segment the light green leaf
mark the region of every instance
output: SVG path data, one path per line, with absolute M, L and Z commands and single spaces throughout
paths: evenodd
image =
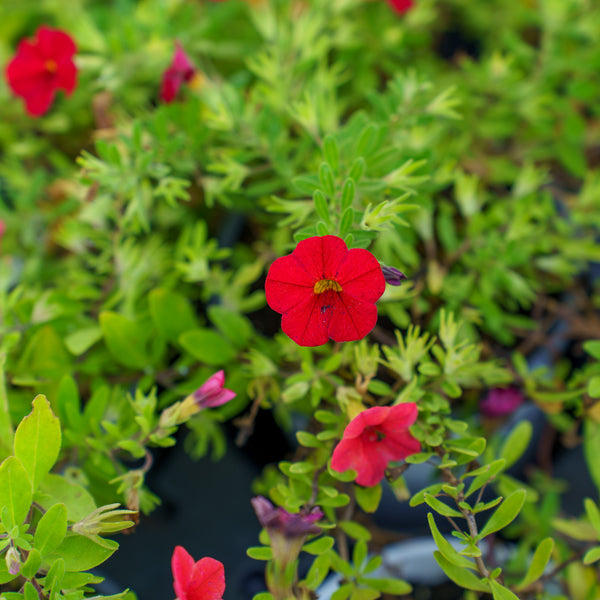
M 588 383 L 587 390 L 588 395 L 592 398 L 600 398 L 600 375 L 596 375 L 590 379 Z
M 583 558 L 583 563 L 586 565 L 592 564 L 600 559 L 600 546 L 597 546 L 587 551 Z
M 425 494 L 424 499 L 427 504 L 438 513 L 443 516 L 452 517 L 463 517 L 462 513 L 450 507 L 439 500 L 433 496 L 429 494 Z
M 380 597 L 381 594 L 376 590 L 368 588 L 355 588 L 350 596 L 350 600 L 374 600 Z
M 258 560 L 272 560 L 272 551 L 270 547 L 264 546 L 257 546 L 248 548 L 246 552 L 249 557 Z
M 322 554 L 314 560 L 305 578 L 304 582 L 307 587 L 312 590 L 316 590 L 321 584 L 329 572 L 331 562 L 329 554 Z
M 434 556 L 439 565 L 449 578 L 461 587 L 475 591 L 489 592 L 489 588 L 473 573 L 471 571 L 453 564 L 449 561 L 438 551 L 434 551 Z
M 600 537 L 600 511 L 595 503 L 589 498 L 584 498 L 584 504 L 586 513 L 592 525 Z
M 508 468 L 516 462 L 522 455 L 526 449 L 531 439 L 533 429 L 531 423 L 525 420 L 520 422 L 510 433 L 506 439 L 501 449 L 499 457 L 505 459 L 506 463 L 504 469 Z
M 302 550 L 310 554 L 316 555 L 320 555 L 326 552 L 333 547 L 334 543 L 334 539 L 330 536 L 324 536 L 320 538 L 309 543 L 304 545 Z
M 439 531 L 431 512 L 427 516 L 430 528 L 436 544 L 440 552 L 449 562 L 458 567 L 467 568 L 472 570 L 476 570 L 476 566 L 474 562 L 461 555 Z
M 360 541 L 360 540 L 368 542 L 371 538 L 371 534 L 367 528 L 353 521 L 339 521 L 338 526 L 345 533 L 352 538 Z
M 372 513 L 376 511 L 379 505 L 382 495 L 382 489 L 381 484 L 369 487 L 355 486 L 355 494 L 356 500 L 361 509 L 368 513 Z
M 584 440 L 583 444 L 584 454 L 590 475 L 598 490 L 600 490 L 600 462 L 598 458 L 600 455 L 600 424 L 590 419 L 585 419 L 583 425 L 583 434 Z
M 517 596 L 507 588 L 503 586 L 496 581 L 492 580 L 489 580 L 490 585 L 492 590 L 492 593 L 494 600 L 520 600 Z
M 42 480 L 39 491 L 35 494 L 35 499 L 45 510 L 50 510 L 52 506 L 58 503 L 62 503 L 66 506 L 68 520 L 72 522 L 78 522 L 96 509 L 96 505 L 92 496 L 85 488 L 78 484 L 68 481 L 64 478 L 55 474 L 49 474 Z
M 237 353 L 236 349 L 225 339 L 213 330 L 204 328 L 198 328 L 183 333 L 179 338 L 179 343 L 196 359 L 209 365 L 222 366 L 227 364 L 234 360 Z
M 149 359 L 145 349 L 148 339 L 146 331 L 138 323 L 134 322 L 122 315 L 111 311 L 102 311 L 99 317 L 100 324 L 107 348 L 113 356 L 120 364 L 133 369 L 143 369 L 148 365 Z
M 466 473 L 462 478 L 473 476 L 474 477 L 465 495 L 466 498 L 485 485 L 504 469 L 506 464 L 506 460 L 502 458 L 471 472 Z
M 529 566 L 527 573 L 516 589 L 523 589 L 539 579 L 543 575 L 554 548 L 554 540 L 549 537 L 541 541 L 536 550 Z
M 151 318 L 156 329 L 163 335 L 165 339 L 172 342 L 177 340 L 180 335 L 186 331 L 197 327 L 197 320 L 189 302 L 185 296 L 173 291 L 161 288 L 156 288 L 150 292 L 148 298 Z
M 15 456 L 19 459 L 30 477 L 34 492 L 42 479 L 50 470 L 58 457 L 61 445 L 61 430 L 59 420 L 54 414 L 46 397 L 38 394 L 33 401 L 33 411 L 21 421 L 16 431 L 14 441 Z
M 40 553 L 35 547 L 30 551 L 25 563 L 21 566 L 20 573 L 25 579 L 31 579 L 35 576 L 38 571 L 40 567 L 42 562 L 42 558 Z
M 12 456 L 3 461 L 0 467 L 0 507 L 6 506 L 11 520 L 11 525 L 21 525 L 24 521 L 29 511 L 32 501 L 32 485 L 26 470 L 20 461 L 17 457 Z
M 43 556 L 58 547 L 65 537 L 67 532 L 67 510 L 64 504 L 60 503 L 52 506 L 41 518 L 36 528 L 33 545 Z
M 94 568 L 108 559 L 118 548 L 119 544 L 113 540 L 101 538 L 102 544 L 97 543 L 88 537 L 70 533 L 56 549 L 45 557 L 45 562 L 50 563 L 62 557 L 65 562 L 65 569 L 68 571 L 85 571 Z
M 95 325 L 93 326 L 79 329 L 68 335 L 64 338 L 64 342 L 69 352 L 75 356 L 79 356 L 86 352 L 91 347 L 102 338 L 102 329 Z
M 10 414 L 7 395 L 6 391 L 5 372 L 4 366 L 6 358 L 5 353 L 0 353 L 0 460 L 12 453 L 13 441 L 13 429 Z
M 372 578 L 362 577 L 360 582 L 370 586 L 379 591 L 387 594 L 398 595 L 402 595 L 409 594 L 412 590 L 412 586 L 407 582 L 399 579 L 385 578 Z
M 478 535 L 478 539 L 481 539 L 488 535 L 504 528 L 516 518 L 520 511 L 526 499 L 526 491 L 522 490 L 516 490 L 507 497 L 491 516 L 484 527 Z

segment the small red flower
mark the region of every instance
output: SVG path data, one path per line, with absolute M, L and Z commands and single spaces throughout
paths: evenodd
M 197 390 L 192 394 L 196 405 L 201 408 L 210 408 L 219 406 L 226 403 L 235 398 L 236 393 L 231 390 L 224 388 L 224 381 L 225 377 L 223 369 L 214 374 Z
M 224 565 L 220 562 L 207 556 L 196 562 L 182 546 L 176 546 L 171 560 L 174 583 L 174 590 L 178 600 L 221 600 L 225 587 Z
M 375 407 L 362 411 L 348 424 L 341 440 L 334 450 L 331 462 L 332 469 L 339 472 L 353 469 L 357 472 L 356 483 L 368 487 L 373 486 L 382 480 L 389 462 L 403 459 L 420 451 L 420 442 L 407 430 L 416 420 L 418 411 L 416 403 L 403 403 L 389 407 Z
M 330 338 L 337 342 L 363 339 L 375 326 L 377 319 L 377 309 L 375 303 L 384 292 L 385 282 L 381 267 L 373 255 L 365 249 L 349 249 L 340 237 L 329 236 L 313 237 L 300 241 L 292 254 L 278 258 L 271 266 L 265 283 L 266 301 L 272 309 L 282 314 L 282 330 L 293 340 L 301 346 L 316 346 L 324 344 Z
M 57 90 L 62 88 L 69 96 L 77 85 L 77 69 L 73 61 L 73 57 L 77 50 L 74 40 L 65 32 L 42 25 L 37 31 L 33 40 L 24 39 L 20 42 L 15 56 L 8 64 L 6 68 L 6 75 L 8 83 L 14 93 L 24 99 L 27 112 L 32 116 L 39 116 L 45 113 L 50 108 Z
M 399 14 L 403 14 L 410 10 L 414 5 L 414 0 L 387 0 L 392 9 Z
M 180 43 L 176 41 L 176 49 L 171 64 L 164 73 L 161 85 L 160 96 L 161 100 L 166 103 L 170 103 L 175 100 L 182 85 L 191 81 L 196 73 L 196 69 L 188 56 L 183 49 Z

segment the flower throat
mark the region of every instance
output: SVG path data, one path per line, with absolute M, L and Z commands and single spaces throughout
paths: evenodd
M 341 292 L 342 288 L 338 282 L 334 280 L 323 279 L 316 282 L 314 286 L 314 290 L 313 290 L 315 294 L 321 294 L 327 291 Z

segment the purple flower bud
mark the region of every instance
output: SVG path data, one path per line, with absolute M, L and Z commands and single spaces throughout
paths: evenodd
M 519 389 L 512 387 L 507 388 L 492 388 L 480 403 L 480 411 L 486 416 L 492 418 L 497 418 L 507 416 L 516 410 L 524 401 L 524 397 L 522 393 Z
M 266 528 L 270 535 L 274 532 L 281 534 L 288 538 L 303 538 L 310 534 L 317 534 L 321 532 L 321 528 L 313 523 L 321 519 L 324 515 L 320 508 L 314 507 L 308 511 L 303 509 L 297 513 L 291 513 L 280 507 L 274 507 L 269 500 L 260 495 L 251 500 L 255 512 L 262 526 Z
M 408 279 L 402 272 L 397 269 L 393 267 L 389 267 L 384 265 L 381 265 L 382 270 L 386 283 L 390 285 L 397 286 L 401 285 L 402 281 Z

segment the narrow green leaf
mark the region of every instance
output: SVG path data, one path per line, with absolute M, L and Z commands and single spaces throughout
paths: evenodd
M 21 421 L 15 434 L 14 443 L 15 454 L 29 475 L 34 491 L 36 490 L 42 478 L 50 471 L 58 456 L 61 445 L 61 430 L 59 420 L 54 414 L 46 397 L 42 395 L 38 395 L 33 399 L 33 411 Z
M 348 178 L 345 182 L 342 192 L 341 203 L 341 209 L 342 213 L 346 209 L 351 206 L 354 200 L 355 195 L 356 191 L 356 186 L 353 178 Z
M 438 513 L 443 516 L 452 517 L 463 517 L 462 513 L 448 506 L 433 496 L 429 494 L 425 494 L 424 499 L 427 504 Z
M 583 563 L 586 565 L 592 564 L 600 559 L 600 546 L 597 546 L 587 551 L 583 558 Z
M 254 600 L 274 600 L 274 598 L 272 594 L 268 592 L 262 592 L 257 594 L 251 599 Z
M 246 552 L 249 557 L 258 560 L 272 560 L 272 551 L 270 547 L 264 546 L 257 546 L 248 548 Z
M 351 167 L 349 174 L 349 178 L 351 178 L 354 182 L 358 183 L 361 179 L 366 169 L 366 164 L 365 160 L 361 155 L 355 159 Z
M 489 580 L 490 585 L 492 590 L 492 593 L 494 600 L 520 600 L 517 596 L 507 588 L 503 586 L 494 580 Z
M 23 600 L 39 600 L 39 596 L 34 586 L 30 581 L 26 581 L 24 587 L 23 592 Z
M 584 498 L 584 504 L 587 515 L 592 525 L 597 532 L 600 537 L 600 511 L 595 503 L 589 498 Z
M 213 305 L 208 308 L 208 315 L 210 320 L 217 328 L 236 348 L 241 349 L 245 347 L 254 334 L 254 329 L 252 323 L 247 317 L 225 307 L 220 305 Z
M 236 349 L 225 339 L 213 330 L 207 329 L 199 328 L 187 331 L 179 337 L 179 343 L 195 358 L 207 364 L 217 366 L 223 366 L 233 361 L 237 353 Z
M 61 557 L 52 562 L 46 576 L 44 583 L 44 590 L 47 596 L 52 590 L 59 590 L 64 578 L 65 572 L 64 560 Z
M 449 561 L 438 551 L 434 551 L 434 556 L 436 561 L 449 578 L 461 587 L 475 591 L 489 592 L 489 588 L 473 573 L 471 571 L 453 564 Z
M 467 498 L 476 491 L 486 484 L 505 468 L 506 460 L 502 458 L 480 468 L 475 471 L 467 473 L 462 477 L 466 477 L 475 475 L 465 495 Z
M 554 540 L 549 537 L 541 541 L 536 550 L 529 566 L 527 573 L 516 589 L 523 589 L 539 579 L 543 575 L 554 548 Z
M 330 536 L 324 536 L 320 538 L 304 545 L 302 550 L 310 554 L 316 555 L 320 555 L 326 552 L 333 547 L 334 543 L 334 538 Z
M 505 499 L 488 520 L 486 524 L 479 534 L 478 539 L 481 539 L 488 535 L 504 528 L 516 518 L 520 511 L 526 499 L 526 494 L 525 490 L 521 489 L 515 491 L 505 498 Z
M 600 398 L 600 375 L 596 375 L 590 379 L 588 383 L 587 390 L 588 395 L 592 398 Z
M 340 237 L 345 236 L 350 230 L 353 224 L 354 216 L 354 211 L 352 207 L 348 207 L 342 214 L 339 226 L 339 233 Z
M 359 581 L 362 583 L 368 585 L 377 590 L 386 594 L 401 595 L 409 594 L 412 590 L 412 586 L 407 582 L 399 579 L 385 578 L 372 578 L 364 577 Z
M 334 196 L 335 192 L 335 188 L 334 177 L 332 169 L 328 163 L 324 162 L 320 164 L 319 173 L 319 179 L 324 191 L 330 198 Z
M 600 455 L 600 423 L 597 423 L 591 419 L 585 419 L 583 425 L 583 436 L 584 440 L 583 444 L 584 454 L 590 475 L 598 490 L 600 490 L 600 462 L 598 458 Z
M 353 521 L 340 521 L 338 525 L 346 534 L 352 538 L 360 541 L 361 540 L 367 542 L 371 539 L 371 534 L 367 528 Z
M 333 135 L 329 134 L 325 138 L 323 142 L 323 154 L 326 161 L 329 165 L 335 174 L 339 171 L 339 146 L 337 141 Z
M 316 557 L 311 566 L 303 583 L 311 590 L 316 590 L 321 584 L 329 573 L 331 561 L 329 554 L 323 554 Z
M 34 537 L 34 547 L 40 552 L 42 556 L 52 551 L 61 544 L 66 535 L 67 529 L 67 510 L 65 504 L 59 503 L 52 506 L 42 517 L 37 525 Z
M 313 201 L 317 215 L 324 221 L 327 223 L 330 223 L 329 207 L 325 196 L 320 190 L 316 190 L 313 194 Z
M 436 524 L 432 513 L 428 513 L 427 517 L 434 540 L 440 552 L 447 560 L 458 567 L 466 568 L 476 570 L 476 566 L 474 562 L 461 555 L 439 531 Z
M 13 526 L 22 524 L 28 514 L 32 501 L 32 485 L 26 470 L 20 461 L 17 457 L 12 456 L 3 461 L 0 467 L 0 507 L 6 507 Z
M 583 343 L 583 347 L 586 352 L 598 360 L 600 360 L 600 341 L 596 340 L 589 340 Z
M 6 356 L 4 353 L 0 353 L 0 460 L 11 453 L 13 441 L 13 430 L 7 396 L 6 390 L 5 373 L 4 367 Z
M 506 460 L 505 469 L 509 468 L 513 464 L 520 458 L 528 446 L 531 439 L 533 429 L 530 421 L 521 421 L 510 433 L 506 439 L 501 449 L 499 457 Z

